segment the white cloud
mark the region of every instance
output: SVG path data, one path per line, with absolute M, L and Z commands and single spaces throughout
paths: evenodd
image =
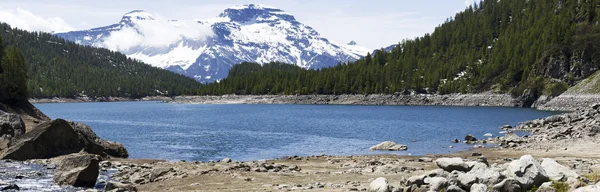
M 75 28 L 68 24 L 62 19 L 58 17 L 54 17 L 46 18 L 36 15 L 31 12 L 21 8 L 17 8 L 13 10 L 0 8 L 0 21 L 7 23 L 13 27 L 25 30 L 31 31 L 56 32 L 62 32 L 71 31 L 75 29 Z
M 198 41 L 202 41 L 214 34 L 210 26 L 191 21 L 169 21 L 160 17 L 154 16 L 155 20 L 136 20 L 133 22 L 137 25 L 134 28 L 126 27 L 118 31 L 111 32 L 110 36 L 105 39 L 103 43 L 103 46 L 110 49 L 125 52 L 130 49 L 139 46 L 161 47 L 173 44 L 184 38 Z

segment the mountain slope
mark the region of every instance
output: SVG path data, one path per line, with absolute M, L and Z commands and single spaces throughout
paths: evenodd
M 279 9 L 262 5 L 248 4 L 225 9 L 218 17 L 212 19 L 196 21 L 168 21 L 143 11 L 133 11 L 124 15 L 118 24 L 87 30 L 56 34 L 56 35 L 80 44 L 108 48 L 119 51 L 127 55 L 158 67 L 165 68 L 192 77 L 203 82 L 210 82 L 225 78 L 232 66 L 245 61 L 264 63 L 275 61 L 293 64 L 306 69 L 315 69 L 332 66 L 342 62 L 353 61 L 365 55 L 370 51 L 357 45 L 345 45 L 329 41 L 312 28 L 296 20 L 294 16 Z M 164 42 L 153 42 L 153 38 L 161 28 L 166 28 L 171 39 Z M 118 45 L 113 41 L 124 35 L 141 39 L 139 42 L 134 42 L 129 45 Z M 200 31 L 204 34 L 196 34 L 182 31 Z
M 271 66 L 263 67 L 252 65 L 231 69 L 237 73 L 243 74 L 219 83 L 206 85 L 199 90 L 200 94 L 219 94 L 239 92 L 249 94 L 289 94 L 392 93 L 414 90 L 418 92 L 437 93 L 442 94 L 492 91 L 502 93 L 511 93 L 514 97 L 522 97 L 524 107 L 530 105 L 536 98 L 546 93 L 558 94 L 565 89 L 563 85 L 571 86 L 594 73 L 599 68 L 600 58 L 600 1 L 596 0 L 582 1 L 569 1 L 559 0 L 537 1 L 507 0 L 497 1 L 484 1 L 467 9 L 436 28 L 434 32 L 412 40 L 403 41 L 389 51 L 378 51 L 355 62 L 322 70 L 281 69 Z M 248 69 L 250 73 L 241 73 Z
M 81 95 L 94 96 L 135 97 L 158 95 L 175 95 L 184 94 L 198 87 L 199 83 L 190 78 L 148 65 L 128 58 L 124 55 L 110 50 L 79 45 L 47 33 L 29 32 L 12 28 L 6 24 L 0 23 L 0 36 L 6 45 L 14 45 L 22 50 L 28 69 L 28 91 L 31 97 L 69 97 Z

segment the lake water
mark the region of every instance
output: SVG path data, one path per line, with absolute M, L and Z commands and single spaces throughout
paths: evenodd
M 472 146 L 464 144 L 454 144 L 449 141 L 455 138 L 462 139 L 468 133 L 480 138 L 488 132 L 498 136 L 500 126 L 548 116 L 554 113 L 520 108 L 486 107 L 401 106 L 360 106 L 338 105 L 245 105 L 239 104 L 211 105 L 172 104 L 156 102 L 115 102 L 113 103 L 80 103 L 36 104 L 38 108 L 52 118 L 60 118 L 87 123 L 102 138 L 123 143 L 129 151 L 131 158 L 143 158 L 177 160 L 215 160 L 229 157 L 235 160 L 255 160 L 297 155 L 303 156 L 324 154 L 335 155 L 356 155 L 382 153 L 419 155 L 449 153 L 467 149 Z M 370 152 L 367 148 L 387 140 L 408 145 L 408 151 L 400 152 Z M 449 149 L 450 144 L 455 148 Z

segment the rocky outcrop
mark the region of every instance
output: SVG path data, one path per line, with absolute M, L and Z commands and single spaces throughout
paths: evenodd
M 58 167 L 55 171 L 53 179 L 56 184 L 63 185 L 69 185 L 77 187 L 91 187 L 95 186 L 99 173 L 99 167 L 100 157 L 97 155 L 82 153 L 72 154 L 64 157 L 60 157 L 60 159 L 57 164 Z
M 422 175 L 416 175 L 408 178 L 401 184 L 405 185 L 395 189 L 419 189 L 424 188 L 430 191 L 479 191 L 484 192 L 489 190 L 493 191 L 512 192 L 528 191 L 535 187 L 540 187 L 546 182 L 551 181 L 546 172 L 556 173 L 570 176 L 571 180 L 577 181 L 575 171 L 557 163 L 551 159 L 544 159 L 544 166 L 540 165 L 537 160 L 530 155 L 525 155 L 520 158 L 504 164 L 497 164 L 489 165 L 485 157 L 481 157 L 474 161 L 466 161 L 460 158 L 440 158 L 435 161 L 439 168 Z M 552 188 L 551 185 L 546 187 Z M 565 180 L 568 184 L 570 182 Z
M 403 151 L 408 149 L 409 148 L 405 145 L 401 145 L 391 141 L 386 141 L 371 147 L 368 149 L 372 151 L 376 150 L 380 150 L 395 151 Z
M 81 139 L 75 130 L 71 127 L 67 121 L 59 119 L 54 121 L 43 123 L 31 131 L 25 134 L 15 138 L 8 148 L 0 157 L 0 159 L 26 160 L 31 159 L 45 159 L 78 152 L 86 148 L 85 141 Z
M 127 152 L 122 145 L 112 143 L 99 139 L 90 128 L 82 124 L 69 122 L 61 119 L 47 122 L 41 124 L 29 132 L 20 136 L 14 138 L 6 150 L 0 155 L 0 159 L 26 160 L 31 159 L 45 159 L 79 152 L 83 150 L 89 153 L 103 156 L 110 155 L 122 157 L 127 157 Z
M 25 128 L 25 124 L 21 118 L 21 116 L 16 114 L 8 113 L 7 113 L 0 111 L 0 137 L 7 136 L 14 137 L 19 136 L 25 133 L 26 129 Z
M 600 134 L 600 104 L 596 104 L 584 109 L 579 110 L 575 112 L 564 114 L 556 115 L 544 118 L 524 122 L 519 124 L 516 129 L 529 131 L 533 134 L 526 138 L 519 138 L 525 143 L 565 140 L 580 139 L 593 139 Z

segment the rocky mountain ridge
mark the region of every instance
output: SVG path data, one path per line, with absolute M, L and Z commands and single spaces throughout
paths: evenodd
M 248 4 L 227 8 L 215 18 L 204 20 L 167 20 L 141 10 L 136 10 L 125 14 L 118 24 L 81 31 L 62 33 L 56 35 L 79 44 L 107 48 L 119 51 L 133 58 L 138 59 L 154 66 L 163 68 L 192 77 L 201 82 L 212 82 L 226 77 L 232 66 L 246 61 L 250 62 L 265 63 L 277 61 L 296 65 L 306 69 L 315 69 L 332 66 L 342 62 L 353 61 L 366 55 L 370 50 L 359 46 L 356 42 L 345 44 L 333 42 L 323 37 L 313 28 L 300 22 L 291 14 L 277 8 L 255 4 Z M 164 41 L 154 41 L 155 37 L 168 39 Z

